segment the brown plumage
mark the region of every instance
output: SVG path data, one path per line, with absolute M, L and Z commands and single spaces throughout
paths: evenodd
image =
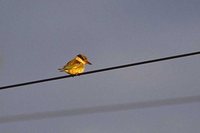
M 61 72 L 65 72 L 71 75 L 77 75 L 84 72 L 85 68 L 86 63 L 87 64 L 91 64 L 90 65 L 92 64 L 88 61 L 87 57 L 82 54 L 78 54 L 80 55 L 77 55 L 74 59 L 70 60 L 67 64 L 62 67 L 64 68 L 61 68 L 57 69 Z

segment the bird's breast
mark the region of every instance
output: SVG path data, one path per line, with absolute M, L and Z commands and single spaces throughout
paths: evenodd
M 75 75 L 81 73 L 83 73 L 85 69 L 84 67 L 77 67 L 79 68 L 74 68 L 67 70 L 64 71 L 68 73 L 68 74 L 72 74 Z

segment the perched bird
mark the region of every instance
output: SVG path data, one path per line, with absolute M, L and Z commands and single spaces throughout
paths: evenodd
M 88 60 L 86 56 L 82 54 L 77 55 L 74 59 L 73 59 L 67 63 L 67 64 L 62 67 L 64 68 L 61 68 L 57 69 L 61 72 L 65 72 L 71 75 L 77 75 L 84 72 L 85 68 L 86 63 L 87 64 L 92 65 Z

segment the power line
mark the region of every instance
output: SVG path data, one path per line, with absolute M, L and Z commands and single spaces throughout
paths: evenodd
M 72 109 L 65 110 L 51 111 L 43 112 L 39 112 L 28 114 L 24 114 L 8 116 L 0 117 L 0 124 L 14 122 L 24 121 L 37 120 L 53 118 L 62 117 L 67 117 L 71 116 L 84 115 L 98 113 L 106 113 L 111 112 L 126 111 L 136 109 L 152 108 L 164 106 L 176 105 L 193 103 L 200 102 L 200 95 L 196 95 L 198 96 L 191 96 L 174 98 L 158 100 L 145 101 L 141 102 L 134 102 L 117 104 L 107 105 L 98 106 L 82 108 Z
M 184 57 L 197 55 L 200 54 L 200 51 L 196 51 L 198 52 L 194 52 L 183 54 L 182 54 L 171 56 L 160 58 L 149 60 L 144 61 L 140 62 L 134 63 L 123 65 L 117 66 L 101 69 L 90 71 L 79 74 L 80 75 L 85 75 L 95 73 L 107 71 L 111 70 L 124 68 L 134 66 L 146 64 L 158 62 L 163 61 L 175 59 Z M 22 86 L 34 84 L 44 82 L 56 80 L 65 78 L 74 77 L 71 75 L 65 75 L 67 76 L 62 76 L 50 78 L 46 79 L 38 80 L 27 82 L 16 84 L 5 86 L 0 87 L 0 90 L 11 88 Z

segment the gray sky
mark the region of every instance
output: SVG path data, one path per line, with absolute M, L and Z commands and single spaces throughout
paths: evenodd
M 86 71 L 94 70 L 102 68 L 136 62 L 151 59 L 196 51 L 200 50 L 200 0 L 55 0 L 0 0 L 0 86 L 47 78 L 66 75 L 65 73 L 60 73 L 57 68 L 62 67 L 65 63 L 76 55 L 82 53 L 88 56 L 93 65 L 87 66 Z M 39 112 L 44 112 L 65 110 L 117 104 L 140 102 L 181 97 L 196 96 L 200 95 L 200 75 L 199 71 L 200 65 L 200 55 L 189 57 L 175 60 L 116 70 L 66 79 L 10 89 L 0 91 L 0 122 L 2 118 L 24 114 L 33 114 Z M 83 115 L 58 117 L 43 119 L 0 123 L 0 131 L 4 133 L 42 133 L 46 132 L 51 133 L 75 133 L 79 132 L 84 133 L 153 133 L 157 132 L 168 133 L 198 133 L 200 130 L 199 124 L 200 120 L 199 114 L 200 110 L 200 102 L 184 104 L 136 109 L 113 112 L 106 112 Z

